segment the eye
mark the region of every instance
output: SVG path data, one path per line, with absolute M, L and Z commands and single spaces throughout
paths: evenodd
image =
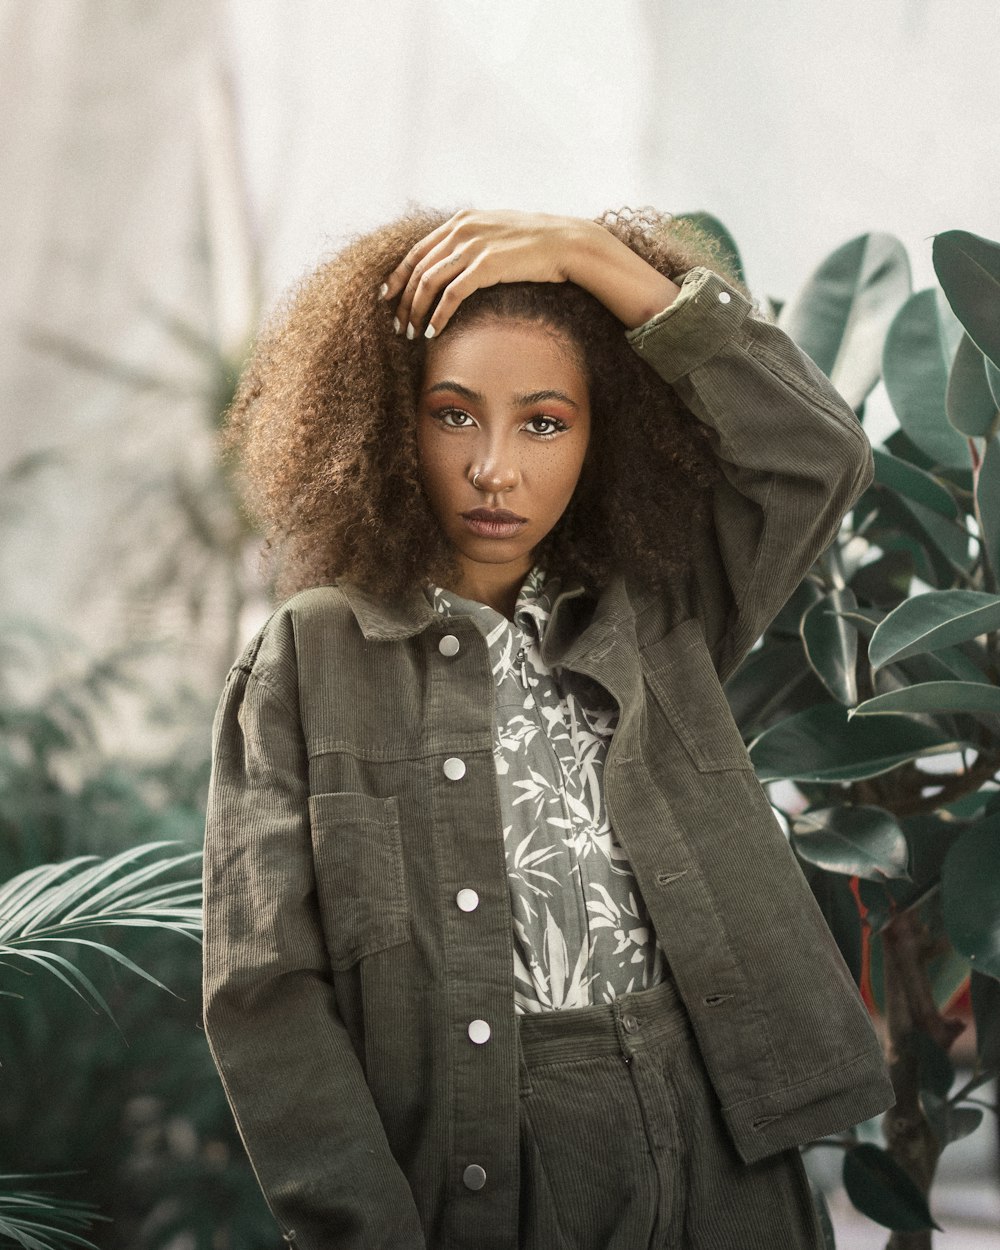
M 472 418 L 466 413 L 461 410 L 446 408 L 432 414 L 433 418 L 449 428 L 467 428 L 467 424 L 472 422 Z
M 570 428 L 567 423 L 555 417 L 540 414 L 530 419 L 526 426 L 536 426 L 531 432 L 540 437 L 551 437 Z M 537 428 L 539 424 L 546 427 L 542 429 Z

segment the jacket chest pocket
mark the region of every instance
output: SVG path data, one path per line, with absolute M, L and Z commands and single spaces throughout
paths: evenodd
M 706 645 L 699 620 L 692 618 L 682 622 L 661 639 L 641 650 L 645 680 L 659 708 L 696 769 L 701 772 L 753 768 Z
M 333 969 L 345 970 L 365 956 L 409 940 L 409 907 L 396 798 L 381 799 L 362 793 L 338 792 L 309 795 L 308 803 L 319 907 L 325 939 Z

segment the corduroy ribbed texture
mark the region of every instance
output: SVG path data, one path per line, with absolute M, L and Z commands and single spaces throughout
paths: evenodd
M 621 996 L 613 1004 L 527 1018 L 522 1021 L 520 1250 L 822 1250 L 823 1239 L 799 1149 L 792 1146 L 747 1166 L 739 1157 L 720 1114 L 677 988 L 668 981 L 651 989 Z
M 514 1012 L 510 904 L 492 745 L 493 688 L 486 643 L 469 617 L 438 617 L 419 589 L 387 603 L 343 584 L 300 592 L 270 616 L 231 671 L 216 715 L 205 852 L 205 1028 L 260 1184 L 288 1241 L 304 1250 L 515 1250 L 523 1237 L 519 1026 Z M 753 769 L 720 684 L 733 672 L 837 531 L 843 515 L 873 479 L 872 450 L 852 411 L 811 361 L 714 272 L 692 276 L 685 299 L 629 336 L 636 351 L 671 384 L 706 429 L 724 474 L 688 580 L 657 594 L 618 575 L 597 596 L 567 585 L 555 602 L 542 649 L 544 663 L 581 672 L 608 689 L 621 710 L 604 774 L 608 815 L 629 858 L 680 994 L 713 1105 L 732 1147 L 723 1185 L 735 1196 L 741 1176 L 765 1176 L 763 1163 L 808 1140 L 870 1118 L 892 1105 L 892 1088 L 868 1014 Z M 490 1025 L 485 1043 L 469 1038 L 474 1019 Z M 457 906 L 465 888 L 479 895 L 471 912 Z M 444 762 L 461 759 L 465 771 L 451 780 Z M 445 632 L 458 639 L 458 651 L 437 646 Z M 582 1148 L 567 1130 L 567 1159 Z

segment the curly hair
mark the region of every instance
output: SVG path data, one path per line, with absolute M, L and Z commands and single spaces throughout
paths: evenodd
M 430 579 L 447 586 L 458 570 L 453 553 L 434 515 L 419 478 L 415 415 L 423 375 L 425 344 L 392 332 L 392 308 L 377 299 L 377 288 L 414 244 L 453 214 L 413 208 L 380 228 L 356 236 L 291 290 L 258 337 L 222 426 L 221 456 L 239 461 L 238 480 L 249 516 L 264 535 L 263 565 L 278 600 L 308 587 L 345 579 L 387 598 Z M 712 488 L 721 473 L 700 423 L 627 342 L 621 322 L 592 295 L 573 283 L 515 282 L 484 287 L 463 300 L 442 333 L 448 334 L 485 317 L 517 317 L 563 334 L 585 366 L 592 405 L 591 446 L 570 504 L 533 556 L 542 565 L 598 588 L 618 569 L 656 586 L 683 574 L 690 557 L 689 528 L 709 523 Z M 708 265 L 745 291 L 715 239 L 690 221 L 651 209 L 608 211 L 596 220 L 662 274 L 677 280 L 695 265 Z

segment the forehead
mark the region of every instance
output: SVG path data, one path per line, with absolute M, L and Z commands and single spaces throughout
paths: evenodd
M 541 323 L 509 319 L 488 319 L 452 329 L 448 326 L 439 338 L 428 343 L 425 354 L 423 385 L 428 386 L 444 379 L 458 381 L 473 389 L 530 391 L 550 387 L 586 393 L 587 381 L 578 346 L 564 333 Z

